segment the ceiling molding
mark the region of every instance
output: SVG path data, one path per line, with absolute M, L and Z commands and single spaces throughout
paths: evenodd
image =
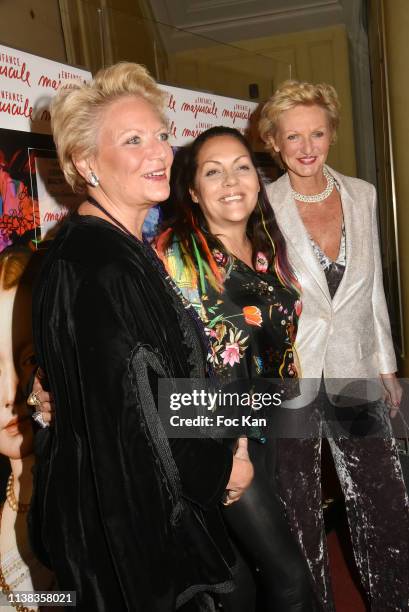
M 265 9 L 259 8 L 266 3 L 253 0 L 253 10 L 244 12 L 242 15 L 233 15 L 230 13 L 227 17 L 216 16 L 216 11 L 205 11 L 201 9 L 203 15 L 214 13 L 214 17 L 210 19 L 203 18 L 200 20 L 196 19 L 194 24 L 186 20 L 184 24 L 179 24 L 180 27 L 189 27 L 189 31 L 194 31 L 199 28 L 209 26 L 214 26 L 223 23 L 233 23 L 237 22 L 268 19 L 271 20 L 289 19 L 298 18 L 312 13 L 316 14 L 320 14 L 324 11 L 330 11 L 330 12 L 342 10 L 339 0 L 323 0 L 319 2 L 304 2 L 290 9 L 288 5 L 273 9 L 269 8 Z M 227 7 L 232 4 L 237 8 L 237 2 L 229 2 L 213 8 Z M 189 10 L 186 14 L 186 16 L 200 12 L 197 10 L 193 11 Z M 244 0 L 243 4 L 248 4 L 248 0 Z
M 334 2 L 332 6 L 324 5 L 317 12 L 317 8 L 302 8 L 289 12 L 288 10 L 284 11 L 269 12 L 252 15 L 233 18 L 227 18 L 214 21 L 205 22 L 188 28 L 190 33 L 206 33 L 223 29 L 227 27 L 234 29 L 244 26 L 249 27 L 263 23 L 274 24 L 278 24 L 288 20 L 292 24 L 310 17 L 319 17 L 320 23 L 325 16 L 332 18 L 332 16 L 341 19 L 337 23 L 342 22 L 342 9 L 338 3 Z M 290 31 L 295 31 L 292 26 Z
M 293 32 L 337 25 L 344 23 L 341 0 L 322 0 L 318 1 L 296 0 L 275 0 L 274 4 L 275 8 L 271 9 L 271 0 L 244 0 L 234 1 L 235 9 L 241 8 L 232 15 L 231 6 L 233 0 L 216 0 L 212 3 L 208 0 L 189 0 L 179 1 L 176 9 L 173 0 L 151 0 L 152 11 L 156 19 L 164 25 L 173 26 L 173 30 L 168 28 L 165 42 L 168 52 L 174 53 L 212 45 L 216 42 L 225 43 Z
M 236 9 L 238 5 L 242 5 L 257 4 L 257 0 L 212 0 L 214 1 L 206 0 L 189 0 L 186 14 L 188 15 L 204 11 L 208 12 L 210 7 L 211 10 L 234 6 Z

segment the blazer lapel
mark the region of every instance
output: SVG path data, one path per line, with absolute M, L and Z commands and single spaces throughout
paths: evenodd
M 327 301 L 331 304 L 331 299 L 325 274 L 322 269 L 312 248 L 307 232 L 299 214 L 297 207 L 291 193 L 291 188 L 288 175 L 286 174 L 271 185 L 266 188 L 280 228 L 286 240 L 296 252 L 298 256 L 298 261 L 293 262 L 296 273 L 298 269 L 302 273 L 304 266 L 313 277 Z
M 354 218 L 356 210 L 352 196 L 342 176 L 330 168 L 328 169 L 336 180 L 339 189 L 342 205 L 346 239 L 346 265 L 343 277 L 333 299 L 333 303 L 334 309 L 344 299 L 346 288 L 351 287 L 352 283 L 355 266 L 359 264 L 359 248 L 362 241 L 362 220 Z

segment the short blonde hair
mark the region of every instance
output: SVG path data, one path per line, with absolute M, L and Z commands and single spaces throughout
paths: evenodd
M 74 191 L 83 191 L 86 185 L 86 181 L 79 173 L 74 163 L 74 158 L 88 158 L 96 153 L 99 124 L 103 112 L 108 106 L 122 97 L 133 96 L 142 97 L 152 105 L 166 124 L 167 120 L 164 113 L 164 105 L 166 97 L 166 92 L 162 91 L 144 66 L 135 63 L 121 62 L 100 70 L 90 82 L 84 83 L 71 83 L 65 88 L 59 90 L 51 105 L 51 125 L 60 164 L 66 179 Z
M 328 84 L 324 83 L 314 85 L 308 82 L 301 82 L 293 80 L 287 80 L 280 85 L 273 95 L 265 104 L 262 109 L 258 126 L 261 139 L 266 143 L 266 148 L 275 156 L 277 155 L 273 149 L 271 139 L 276 137 L 280 115 L 285 111 L 293 108 L 298 105 L 303 105 L 310 106 L 317 105 L 323 108 L 327 113 L 330 127 L 332 134 L 332 142 L 335 142 L 339 124 L 340 102 L 336 91 L 334 87 Z

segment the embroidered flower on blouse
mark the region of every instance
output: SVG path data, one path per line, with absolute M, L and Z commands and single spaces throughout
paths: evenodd
M 287 325 L 287 332 L 289 340 L 291 344 L 294 344 L 296 339 L 296 334 L 297 330 L 292 320 L 290 320 Z
M 289 363 L 287 367 L 288 375 L 291 377 L 297 377 L 298 375 L 297 369 L 295 363 Z
M 212 252 L 214 258 L 218 265 L 224 266 L 226 264 L 227 260 L 227 259 L 226 255 L 219 250 L 217 249 L 213 249 Z
M 222 341 L 227 332 L 227 328 L 225 324 L 224 323 L 220 323 L 216 325 L 215 330 L 215 337 L 220 341 L 218 342 Z
M 258 252 L 256 258 L 256 271 L 259 272 L 266 273 L 268 270 L 268 260 L 266 256 L 262 252 Z
M 259 375 L 262 373 L 263 369 L 263 359 L 259 356 L 254 355 L 253 358 L 253 360 L 255 364 L 256 369 L 256 373 Z
M 209 352 L 207 357 L 208 361 L 214 365 L 215 366 L 219 366 L 220 364 L 220 350 L 223 348 L 222 345 L 215 342 L 216 343 L 210 343 Z
M 243 356 L 246 350 L 246 344 L 249 338 L 248 336 L 242 338 L 242 330 L 238 330 L 233 326 L 229 329 L 228 340 L 225 336 L 225 342 L 221 342 L 216 345 L 225 350 L 220 355 L 223 359 L 223 365 L 230 365 L 232 368 L 236 362 L 237 364 Z
M 221 355 L 223 359 L 223 365 L 227 365 L 234 366 L 235 363 L 239 363 L 240 359 L 240 349 L 239 345 L 236 341 L 235 343 L 227 343 L 225 349 Z
M 298 318 L 301 314 L 302 310 L 302 304 L 301 300 L 296 300 L 295 305 L 294 303 L 295 312 Z
M 250 325 L 255 326 L 262 327 L 262 317 L 261 312 L 259 308 L 255 306 L 245 306 L 242 310 L 246 323 Z

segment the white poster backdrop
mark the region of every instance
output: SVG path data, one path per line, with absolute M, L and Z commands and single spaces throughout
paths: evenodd
M 209 128 L 220 125 L 236 128 L 243 133 L 247 130 L 250 117 L 257 107 L 257 103 L 172 86 L 166 85 L 160 85 L 169 95 L 166 111 L 170 128 L 170 142 L 172 146 L 183 146 Z
M 50 119 L 49 106 L 52 98 L 63 83 L 72 80 L 83 82 L 91 78 L 91 73 L 85 70 L 73 67 L 8 47 L 0 44 L 0 128 L 45 134 L 50 134 Z
M 0 44 L 0 129 L 15 130 L 29 133 L 44 134 L 51 134 L 49 106 L 52 98 L 60 87 L 68 87 L 70 81 L 85 82 L 91 78 L 91 73 L 85 70 L 50 60 L 5 46 Z M 244 133 L 247 129 L 250 116 L 257 107 L 256 103 L 168 85 L 161 83 L 160 87 L 168 93 L 168 97 L 165 111 L 169 121 L 170 144 L 175 147 L 183 146 L 210 127 L 221 125 L 233 127 Z M 48 158 L 45 151 L 36 150 L 28 145 L 28 150 L 31 149 L 30 164 L 34 163 L 32 170 L 32 183 L 36 181 L 39 202 L 33 202 L 33 208 L 38 207 L 38 217 L 34 214 L 35 220 L 36 239 L 42 241 L 49 231 L 67 212 L 64 202 L 68 203 L 72 200 L 71 190 L 58 173 L 58 164 L 51 154 Z
M 50 231 L 67 213 L 69 208 L 81 203 L 82 198 L 71 190 L 66 182 L 58 161 L 56 158 L 44 157 L 44 150 L 38 150 L 39 155 L 35 155 L 36 174 L 39 212 L 41 237 L 41 241 L 45 236 L 50 237 Z
M 50 133 L 50 123 L 49 104 L 58 89 L 73 80 L 83 82 L 91 78 L 90 72 L 7 47 L 0 44 L 0 128 L 39 133 Z M 171 142 L 172 146 L 182 146 L 208 128 L 217 125 L 233 126 L 243 132 L 247 127 L 249 117 L 257 107 L 257 103 L 162 84 L 161 86 L 169 95 L 166 111 L 170 124 Z
M 8 206 L 1 192 L 3 214 L 0 218 L 0 250 L 11 243 L 7 228 L 18 224 L 35 231 L 36 241 L 42 241 L 48 231 L 68 210 L 62 205 L 73 197 L 69 186 L 63 181 L 59 188 L 57 198 L 56 183 L 50 173 L 58 171 L 54 151 L 47 156 L 47 150 L 37 150 L 33 145 L 34 138 L 31 134 L 47 135 L 51 134 L 49 105 L 60 86 L 66 87 L 71 82 L 83 82 L 91 78 L 91 72 L 1 45 L 0 46 L 0 150 L 6 141 L 10 159 L 21 147 L 21 138 L 13 138 L 13 132 L 23 132 L 27 134 L 25 147 L 29 160 L 31 180 L 31 194 L 38 193 L 37 197 L 32 197 L 31 213 L 28 212 L 28 207 Z M 23 185 L 13 176 L 13 170 L 6 167 L 0 169 L 15 183 L 22 193 Z M 17 143 L 13 152 L 13 142 Z M 23 186 L 28 188 L 28 182 Z

